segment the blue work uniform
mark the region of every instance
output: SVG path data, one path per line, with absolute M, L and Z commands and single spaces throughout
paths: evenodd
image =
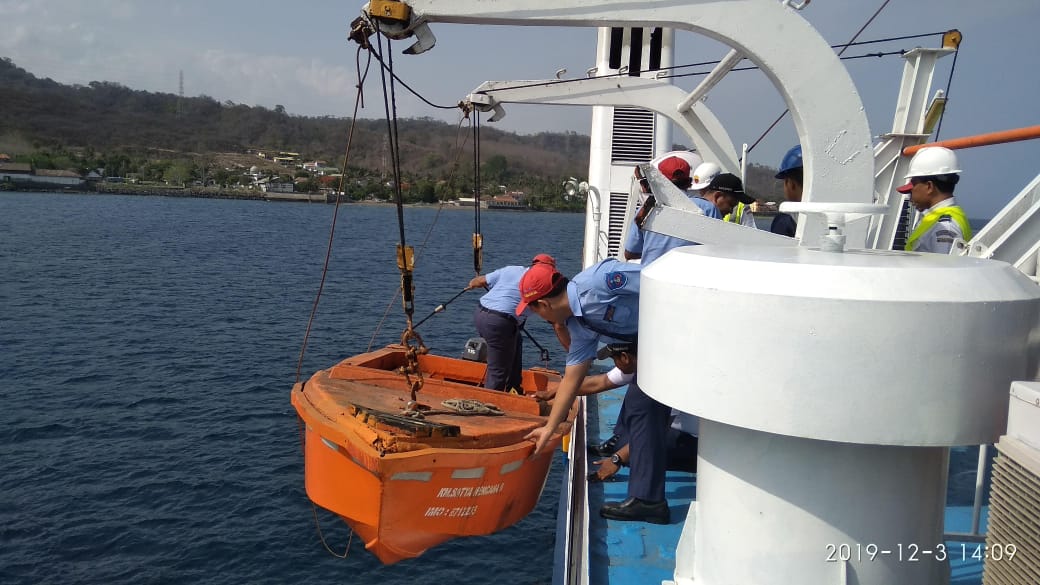
M 571 344 L 567 357 L 567 365 L 577 365 L 591 360 L 595 357 L 599 344 L 634 340 L 638 327 L 640 265 L 607 259 L 578 274 L 567 285 L 567 295 L 573 315 L 565 322 L 571 337 Z M 619 423 L 624 428 L 630 448 L 630 471 L 628 489 L 628 496 L 652 502 L 664 501 L 668 436 L 671 408 L 652 399 L 638 387 L 638 374 L 628 386 Z
M 633 224 L 626 237 L 624 248 L 627 252 L 640 255 L 642 265 L 648 265 L 668 251 L 677 247 L 698 244 L 694 242 L 675 237 L 644 230 Z M 701 209 L 706 217 L 717 219 L 722 219 L 722 215 L 714 204 L 700 197 L 690 197 L 691 201 Z
M 520 280 L 528 268 L 521 266 L 506 266 L 490 273 L 485 276 L 489 289 L 480 299 L 478 307 L 474 315 L 474 322 L 477 332 L 488 344 L 487 366 L 484 387 L 496 390 L 520 389 L 522 380 L 522 356 L 523 352 L 521 330 L 527 312 L 518 319 L 515 315 L 515 311 L 521 300 L 519 285 Z
M 784 213 L 778 213 L 771 222 L 770 231 L 772 233 L 783 235 L 790 237 L 795 237 L 797 225 L 796 221 L 792 215 Z

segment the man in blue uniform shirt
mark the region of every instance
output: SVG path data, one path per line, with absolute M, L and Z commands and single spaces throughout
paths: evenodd
M 521 303 L 517 308 L 518 314 L 528 308 L 548 322 L 565 324 L 570 338 L 565 371 L 546 424 L 532 431 L 525 437 L 535 441 L 535 454 L 540 452 L 563 421 L 596 355 L 599 344 L 636 340 L 638 326 L 640 266 L 608 259 L 578 273 L 571 282 L 549 265 L 534 265 L 520 280 Z M 669 508 L 664 496 L 664 484 L 667 452 L 666 445 L 670 408 L 646 396 L 634 380 L 629 385 L 625 400 L 625 423 L 633 455 L 628 490 L 629 497 L 624 502 L 604 504 L 600 514 L 607 518 L 667 524 L 670 520 Z
M 519 281 L 529 267 L 517 266 L 506 266 L 488 274 L 475 277 L 469 283 L 467 289 L 487 288 L 488 292 L 481 297 L 474 315 L 474 323 L 478 333 L 485 341 L 488 347 L 487 368 L 484 383 L 485 388 L 503 391 L 514 389 L 520 390 L 522 378 L 522 358 L 523 348 L 521 332 L 527 313 L 519 314 L 515 311 L 520 302 Z M 555 267 L 555 261 L 550 255 L 540 254 L 533 259 L 533 265 L 543 263 Z
M 637 216 L 636 223 L 630 227 L 624 243 L 625 259 L 634 259 L 641 258 L 642 265 L 647 265 L 668 251 L 677 247 L 696 244 L 694 242 L 671 236 L 642 230 L 639 226 L 641 216 Z M 664 158 L 657 164 L 658 170 L 677 187 L 685 191 L 692 186 L 691 170 L 689 164 L 678 156 Z M 707 217 L 722 219 L 723 215 L 713 202 L 699 196 L 689 197 L 704 213 Z M 649 193 L 649 183 L 637 174 L 641 188 L 645 193 Z

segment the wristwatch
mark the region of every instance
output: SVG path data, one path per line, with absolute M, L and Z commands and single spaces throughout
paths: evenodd
M 610 459 L 613 464 L 620 468 L 625 466 L 625 462 L 623 461 L 618 453 L 612 454 Z

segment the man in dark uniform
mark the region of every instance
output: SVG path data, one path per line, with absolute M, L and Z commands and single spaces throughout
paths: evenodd
M 474 323 L 478 333 L 488 343 L 487 370 L 484 382 L 484 388 L 503 391 L 521 390 L 523 349 L 521 331 L 528 313 L 516 314 L 516 308 L 520 301 L 519 284 L 521 278 L 528 268 L 523 266 L 505 266 L 486 275 L 478 275 L 469 282 L 467 289 L 487 288 L 488 292 L 481 297 L 474 315 Z M 543 263 L 555 267 L 555 259 L 545 254 L 540 254 L 533 259 L 532 265 Z
M 521 304 L 517 308 L 518 313 L 528 308 L 548 322 L 565 324 L 570 336 L 566 368 L 546 424 L 532 431 L 525 437 L 535 441 L 535 453 L 540 452 L 563 421 L 596 355 L 599 343 L 631 342 L 636 339 L 638 328 L 639 265 L 607 259 L 577 274 L 571 282 L 550 266 L 533 266 L 520 281 Z M 633 453 L 627 500 L 622 502 L 604 504 L 599 513 L 606 518 L 666 524 L 670 522 L 670 513 L 664 493 L 667 451 L 666 445 L 670 408 L 645 395 L 634 379 L 628 387 L 623 408 L 630 447 Z
M 784 198 L 788 201 L 800 202 L 802 198 L 803 182 L 803 169 L 802 150 L 800 145 L 796 145 L 786 153 L 781 163 L 779 171 L 774 177 L 783 181 Z M 779 213 L 774 217 L 770 228 L 770 232 L 791 237 L 795 237 L 798 222 L 791 215 L 784 213 Z

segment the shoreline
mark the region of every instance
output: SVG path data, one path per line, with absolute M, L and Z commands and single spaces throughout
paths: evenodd
M 44 188 L 33 186 L 18 185 L 15 189 L 0 189 L 0 197 L 4 193 L 34 193 L 80 195 L 98 194 L 103 195 L 154 196 L 167 197 L 279 202 L 335 204 L 335 194 L 324 194 L 324 201 L 320 200 L 323 194 L 293 193 L 270 193 L 241 190 L 195 187 L 169 187 L 153 185 L 109 184 L 96 184 L 95 189 L 73 188 Z M 404 208 L 435 208 L 471 211 L 473 206 L 452 205 L 450 202 L 420 203 L 403 203 Z M 503 209 L 481 208 L 481 212 L 508 212 L 581 213 L 585 210 L 547 209 Z M 380 206 L 394 207 L 395 202 L 346 199 L 340 202 L 341 205 Z

